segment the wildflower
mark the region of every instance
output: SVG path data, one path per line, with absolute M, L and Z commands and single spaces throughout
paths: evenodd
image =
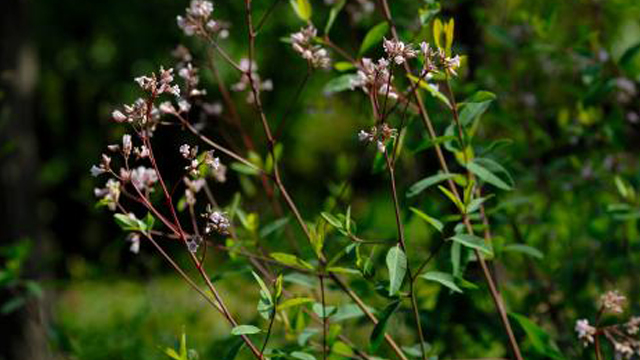
M 608 292 L 601 296 L 600 301 L 603 308 L 606 311 L 614 313 L 623 313 L 623 306 L 626 301 L 626 297 L 619 294 L 618 290 L 608 291 Z
M 317 34 L 317 29 L 312 25 L 310 25 L 306 28 L 304 28 L 297 32 L 291 35 L 292 47 L 298 53 L 314 68 L 329 68 L 331 61 L 326 50 L 318 45 L 314 45 L 313 41 Z
M 159 80 L 154 72 L 149 76 L 144 76 L 136 77 L 134 80 L 142 89 L 156 96 L 165 93 L 171 94 L 179 98 L 180 95 L 180 89 L 178 85 L 172 85 L 174 78 L 173 73 L 174 69 L 170 68 L 165 70 L 163 67 L 160 67 L 159 76 Z
M 634 335 L 638 333 L 640 329 L 640 317 L 634 316 L 630 318 L 630 319 L 625 325 L 627 333 L 631 335 Z
M 397 137 L 397 130 L 389 127 L 386 123 L 384 123 L 377 127 L 372 127 L 369 132 L 362 130 L 358 133 L 358 137 L 360 141 L 365 142 L 375 142 L 378 150 L 382 153 L 384 153 L 386 146 L 386 142 L 390 139 Z
M 140 235 L 137 233 L 130 233 L 127 239 L 130 243 L 131 242 L 129 249 L 132 253 L 137 254 L 139 253 L 140 247 Z
M 210 234 L 208 233 L 216 232 L 220 234 L 224 235 L 228 234 L 228 231 L 231 225 L 227 215 L 219 211 L 210 211 L 212 210 L 209 206 L 208 211 L 204 216 L 207 220 L 207 224 L 205 228 L 205 233 Z
M 220 183 L 224 183 L 226 180 L 226 176 L 227 168 L 224 164 L 220 163 L 219 163 L 217 168 L 213 169 L 212 170 L 211 174 L 215 181 Z
M 184 181 L 186 186 L 185 195 L 186 200 L 187 204 L 192 206 L 196 204 L 196 199 L 195 195 L 199 192 L 206 183 L 205 179 L 200 178 L 193 180 L 191 180 L 185 176 Z
M 197 89 L 199 82 L 198 68 L 194 67 L 191 63 L 187 63 L 187 65 L 183 67 L 178 71 L 178 75 L 185 81 L 186 88 L 186 92 L 189 96 L 193 96 L 206 95 L 206 90 Z
M 389 61 L 380 58 L 376 64 L 370 58 L 363 58 L 362 63 L 356 75 L 356 78 L 352 80 L 351 85 L 352 88 L 361 88 L 365 93 L 369 94 L 370 91 L 376 91 L 380 94 L 387 96 L 393 99 L 397 99 L 398 95 L 390 85 L 393 81 L 393 77 L 389 70 Z
M 187 241 L 187 245 L 188 251 L 192 253 L 196 253 L 199 245 L 195 240 L 192 239 Z
M 111 160 L 111 158 L 105 154 L 103 154 L 102 153 L 101 162 L 98 166 L 94 165 L 91 167 L 90 172 L 93 177 L 96 177 L 107 172 L 111 170 L 110 166 Z
M 178 106 L 181 114 L 182 113 L 188 112 L 191 108 L 191 104 L 186 100 L 182 99 L 178 102 Z
M 110 210 L 114 211 L 118 202 L 121 190 L 121 183 L 114 179 L 109 179 L 106 184 L 104 188 L 94 188 L 94 196 L 101 198 L 100 203 L 106 205 Z
M 445 71 L 455 76 L 457 76 L 456 70 L 460 67 L 460 58 L 457 54 L 454 58 L 448 57 L 444 59 L 443 68 L 444 66 Z
M 121 123 L 127 121 L 128 121 L 128 117 L 119 110 L 115 110 L 112 112 L 112 116 L 113 120 L 119 123 Z
M 164 101 L 166 102 L 162 102 L 159 107 L 159 111 L 165 114 L 174 114 L 177 112 L 174 106 L 168 101 Z
M 204 161 L 203 159 L 204 164 L 210 167 L 214 171 L 220 168 L 221 165 L 220 160 L 218 157 L 214 157 L 213 154 L 213 150 L 209 151 L 208 150 L 205 154 Z
M 211 31 L 215 30 L 215 21 L 209 19 L 213 10 L 213 5 L 210 1 L 196 0 L 192 0 L 189 7 L 186 10 L 185 16 L 177 16 L 177 23 L 179 28 L 188 36 L 192 36 L 196 34 L 201 35 L 206 35 L 207 30 Z
M 139 166 L 138 168 L 132 170 L 131 173 L 130 179 L 132 183 L 137 189 L 141 191 L 146 190 L 151 190 L 154 184 L 158 181 L 158 177 L 156 172 L 154 169 L 150 169 L 143 166 Z
M 142 145 L 139 147 L 134 148 L 134 154 L 135 154 L 137 159 L 147 158 L 150 154 L 149 149 L 144 145 Z
M 256 89 L 258 93 L 263 90 L 265 91 L 269 91 L 273 90 L 273 84 L 271 80 L 262 81 L 257 71 L 257 65 L 255 62 L 251 62 L 247 59 L 241 59 L 239 66 L 243 72 L 239 81 L 231 86 L 231 90 L 238 92 L 249 90 L 248 92 L 246 101 L 251 104 L 255 102 L 255 100 L 252 88 Z M 250 69 L 251 76 L 248 76 Z
M 131 135 L 127 134 L 124 134 L 122 140 L 122 152 L 127 159 L 130 155 L 132 150 L 132 146 Z
M 100 166 L 93 165 L 90 170 L 91 175 L 94 177 L 96 177 L 106 172 L 106 170 Z
M 576 322 L 575 329 L 578 335 L 578 337 L 583 343 L 585 347 L 589 344 L 594 342 L 594 337 L 596 333 L 596 328 L 592 327 L 586 319 L 581 319 Z
M 405 44 L 402 42 L 394 39 L 390 40 L 384 38 L 383 43 L 384 49 L 388 56 L 390 60 L 394 61 L 396 64 L 400 65 L 412 58 L 416 57 L 417 53 L 410 44 Z
M 633 356 L 634 352 L 633 348 L 629 342 L 620 342 L 614 341 L 613 343 L 615 352 L 620 356 L 626 358 L 624 359 L 629 359 Z
M 191 157 L 191 153 L 190 149 L 191 149 L 189 145 L 188 144 L 184 144 L 180 146 L 179 150 L 182 156 L 187 159 Z

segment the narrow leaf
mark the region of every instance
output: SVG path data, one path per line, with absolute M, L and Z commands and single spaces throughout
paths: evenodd
M 503 251 L 512 252 L 519 252 L 536 258 L 540 259 L 544 258 L 544 254 L 539 250 L 533 247 L 523 244 L 509 244 L 509 245 L 504 246 Z
M 271 253 L 270 256 L 275 260 L 284 265 L 294 267 L 302 268 L 306 269 L 313 270 L 313 266 L 307 262 L 299 258 L 294 255 L 285 253 L 279 253 Z
M 475 159 L 467 164 L 467 169 L 484 181 L 501 189 L 509 191 L 512 190 L 512 187 L 486 168 L 479 164 Z
M 456 292 L 462 293 L 462 291 L 455 283 L 454 277 L 450 274 L 442 272 L 431 271 L 433 272 L 428 272 L 420 275 L 420 277 L 426 280 L 433 281 L 437 282 L 446 287 Z
M 310 3 L 309 0 L 290 0 L 290 3 L 298 17 L 302 20 L 306 22 L 310 20 L 312 13 L 312 8 Z
M 491 256 L 493 253 L 490 247 L 485 243 L 484 239 L 474 235 L 466 234 L 456 234 L 448 239 L 461 244 L 462 245 L 474 249 Z
M 416 208 L 410 206 L 410 210 L 413 212 L 426 222 L 432 226 L 441 233 L 443 231 L 444 225 L 438 220 L 434 218 L 429 216 L 423 212 Z
M 456 174 L 448 174 L 440 173 L 423 179 L 413 184 L 409 189 L 406 194 L 407 197 L 411 197 L 415 196 L 419 194 L 425 190 L 430 187 L 446 180 L 451 179 L 457 176 Z
M 261 329 L 257 328 L 256 326 L 250 325 L 240 325 L 235 327 L 231 330 L 231 334 L 236 336 L 256 334 L 261 332 Z
M 386 263 L 389 273 L 389 295 L 394 296 L 399 291 L 405 276 L 407 268 L 407 261 L 406 256 L 400 247 L 396 245 L 389 250 L 386 257 Z
M 383 341 L 386 327 L 390 318 L 393 314 L 400 306 L 400 301 L 398 300 L 389 304 L 383 311 L 380 315 L 379 321 L 374 328 L 371 334 L 370 339 L 370 348 L 372 352 L 375 352 L 379 347 Z
M 383 38 L 388 31 L 390 27 L 386 21 L 378 24 L 368 31 L 362 43 L 359 51 L 359 55 L 363 55 L 368 51 L 374 46 L 381 42 Z

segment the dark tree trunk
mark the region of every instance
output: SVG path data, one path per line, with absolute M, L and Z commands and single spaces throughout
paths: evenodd
M 23 269 L 22 276 L 31 279 L 38 279 L 39 261 L 41 257 L 41 249 L 37 211 L 38 200 L 37 177 L 38 173 L 37 144 L 33 120 L 33 101 L 37 75 L 37 59 L 34 48 L 29 44 L 27 13 L 28 0 L 1 0 L 0 5 L 0 202 L 0 245 L 5 246 L 20 240 L 26 240 L 32 243 L 30 257 Z M 42 301 L 33 297 L 25 305 L 6 315 L 0 313 L 0 359 L 46 359 L 50 357 L 47 350 Z M 0 288 L 0 305 L 5 303 L 25 291 L 20 288 L 6 288 Z

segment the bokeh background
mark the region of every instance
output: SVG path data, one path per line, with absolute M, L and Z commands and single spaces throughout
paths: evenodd
M 0 359 L 162 359 L 160 347 L 173 346 L 184 328 L 201 359 L 218 359 L 228 340 L 228 326 L 185 286 L 148 247 L 138 255 L 131 254 L 123 235 L 104 209 L 96 209 L 92 189 L 100 184 L 88 172 L 107 144 L 117 142 L 125 129 L 111 124 L 109 112 L 140 95 L 132 78 L 175 63 L 170 53 L 180 42 L 194 47 L 196 55 L 204 52 L 201 46 L 179 32 L 174 19 L 189 4 L 183 0 L 124 1 L 4 0 L 0 4 L 0 257 L 0 329 Z M 595 316 L 598 295 L 614 287 L 629 296 L 630 312 L 640 311 L 640 239 L 638 234 L 640 169 L 638 154 L 640 150 L 640 3 L 636 0 L 506 0 L 502 1 L 442 0 L 439 18 L 455 18 L 455 51 L 468 56 L 468 62 L 454 86 L 460 100 L 482 88 L 494 92 L 498 98 L 483 117 L 478 137 L 482 147 L 498 145 L 497 155 L 516 181 L 516 190 L 498 195 L 500 205 L 492 210 L 493 232 L 499 242 L 528 244 L 544 253 L 543 259 L 517 255 L 503 257 L 495 264 L 511 311 L 524 314 L 547 331 L 566 358 L 587 358 L 574 334 L 575 319 Z M 285 177 L 305 216 L 311 219 L 331 204 L 342 181 L 351 180 L 348 197 L 362 229 L 375 225 L 382 237 L 394 234 L 394 222 L 385 176 L 372 172 L 373 152 L 357 143 L 356 132 L 370 125 L 367 100 L 357 91 L 324 96 L 324 84 L 338 75 L 335 71 L 314 73 L 292 111 L 283 132 Z M 444 359 L 505 354 L 505 346 L 487 294 L 481 290 L 457 297 L 429 287 L 421 295 L 428 340 Z M 296 90 L 306 73 L 306 64 L 280 39 L 302 27 L 286 0 L 281 0 L 262 34 L 258 50 L 260 74 L 274 81 L 274 91 L 264 95 L 268 112 L 276 119 L 286 113 Z M 349 0 L 332 33 L 335 42 L 355 54 L 367 30 L 384 19 L 373 1 Z M 229 21 L 231 36 L 223 44 L 238 59 L 246 52 L 242 1 L 218 0 L 213 16 Z M 438 169 L 432 152 L 426 151 L 404 156 L 400 164 L 402 190 Z M 434 2 L 426 0 L 392 0 L 392 13 L 409 41 L 418 28 L 418 10 Z M 258 183 L 239 185 L 239 175 L 232 174 L 228 182 L 216 190 L 226 202 L 239 190 L 246 195 L 249 210 L 262 211 Z M 222 281 L 221 286 L 242 318 L 255 318 L 255 295 Z M 425 254 L 439 236 L 415 219 L 409 219 L 408 230 Z M 261 147 L 265 143 L 252 110 L 240 109 L 245 122 Z M 426 208 L 442 209 L 446 203 L 434 190 L 417 201 Z M 331 7 L 322 0 L 313 0 L 314 19 L 321 28 Z M 439 130 L 444 130 L 449 116 L 432 100 L 427 102 Z M 521 329 L 517 329 L 529 358 L 543 358 Z M 220 96 L 206 71 L 203 80 L 213 100 Z M 255 12 L 262 15 L 271 3 L 267 1 L 255 1 Z M 179 144 L 181 135 L 166 134 L 158 141 Z M 222 75 L 231 83 L 235 74 L 222 65 Z M 219 256 L 220 268 L 234 262 Z M 252 281 L 244 275 L 227 281 Z M 469 280 L 482 282 L 478 273 Z M 428 39 L 428 30 L 416 38 Z

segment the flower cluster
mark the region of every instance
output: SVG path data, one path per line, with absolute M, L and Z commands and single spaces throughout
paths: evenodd
M 380 152 L 384 153 L 386 146 L 387 140 L 397 137 L 397 130 L 389 127 L 386 123 L 381 124 L 383 125 L 371 127 L 370 131 L 361 130 L 358 134 L 359 140 L 365 142 L 376 143 L 377 148 Z
M 613 313 L 623 313 L 623 307 L 626 301 L 626 297 L 622 295 L 616 290 L 612 290 L 602 295 L 600 299 L 601 305 L 604 310 L 605 311 Z
M 155 184 L 158 180 L 158 176 L 155 170 L 144 166 L 140 166 L 130 171 L 130 178 L 132 185 L 140 191 L 152 191 Z
M 580 339 L 585 347 L 594 342 L 594 337 L 596 333 L 596 328 L 590 325 L 587 319 L 581 319 L 576 322 L 575 329 L 578 335 L 579 341 Z
M 579 338 L 585 347 L 594 343 L 597 337 L 603 335 L 606 340 L 610 342 L 616 354 L 616 358 L 622 358 L 629 359 L 635 355 L 640 356 L 640 342 L 636 338 L 640 330 L 640 317 L 632 316 L 626 323 L 604 326 L 591 326 L 586 318 L 576 321 L 575 330 Z M 623 307 L 626 301 L 626 297 L 622 295 L 617 291 L 613 290 L 608 292 L 601 296 L 600 301 L 600 313 L 606 313 L 619 314 L 623 312 Z
M 241 77 L 239 81 L 231 86 L 231 90 L 238 92 L 247 91 L 247 97 L 246 99 L 247 103 L 252 104 L 256 102 L 252 88 L 256 89 L 258 93 L 261 91 L 269 91 L 273 90 L 273 82 L 269 79 L 262 81 L 257 71 L 257 65 L 255 62 L 251 62 L 247 59 L 241 59 L 239 66 L 242 71 Z
M 99 198 L 101 198 L 100 203 L 106 205 L 111 211 L 115 211 L 118 203 L 121 191 L 121 185 L 120 181 L 110 178 L 107 182 L 104 188 L 94 188 L 94 195 Z
M 208 29 L 212 29 L 216 26 L 216 22 L 210 19 L 211 14 L 213 11 L 213 5 L 210 1 L 196 0 L 192 0 L 189 7 L 186 10 L 185 16 L 177 16 L 177 23 L 179 28 L 188 36 L 192 36 L 196 34 L 206 34 Z
M 331 66 L 331 61 L 326 50 L 322 47 L 318 45 L 314 45 L 313 41 L 317 35 L 317 29 L 312 25 L 310 25 L 306 28 L 304 28 L 297 32 L 291 35 L 292 48 L 303 57 L 302 58 L 308 61 L 311 67 L 316 68 L 327 68 Z
M 446 55 L 445 51 L 441 48 L 436 49 L 431 47 L 428 43 L 422 42 L 420 45 L 420 54 L 422 55 L 424 62 L 424 70 L 428 73 L 435 71 L 442 71 L 453 76 L 457 76 L 457 70 L 460 66 L 461 62 L 460 56 L 458 55 L 451 57 Z
M 403 64 L 409 59 L 417 57 L 417 52 L 413 49 L 411 44 L 406 44 L 400 41 L 394 40 L 395 39 L 389 40 L 384 37 L 383 47 L 389 59 L 399 65 Z
M 398 95 L 391 85 L 393 80 L 389 67 L 389 61 L 380 58 L 376 64 L 370 58 L 363 58 L 355 79 L 352 80 L 350 84 L 352 88 L 361 88 L 366 93 L 375 92 L 393 99 L 397 99 Z
M 203 216 L 207 222 L 205 229 L 205 234 L 210 234 L 215 232 L 225 236 L 229 233 L 229 229 L 231 225 L 229 218 L 227 217 L 225 213 L 219 211 L 215 211 L 208 205 L 207 212 Z

